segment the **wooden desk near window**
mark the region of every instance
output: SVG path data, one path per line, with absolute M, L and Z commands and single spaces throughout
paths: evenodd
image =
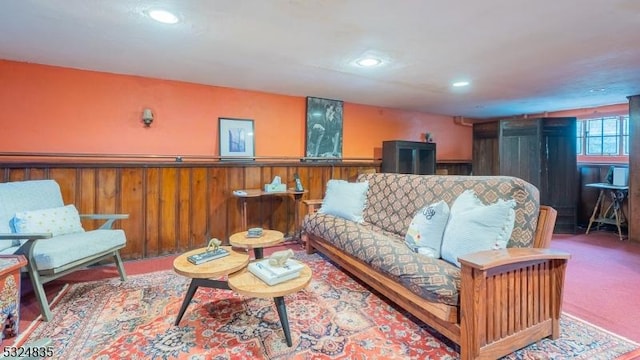
M 584 185 L 588 187 L 596 188 L 600 190 L 599 195 L 592 213 L 586 233 L 588 234 L 594 222 L 597 229 L 602 224 L 611 224 L 616 225 L 617 230 L 620 240 L 623 240 L 621 225 L 626 224 L 627 220 L 623 210 L 623 204 L 624 200 L 627 196 L 628 190 L 628 186 L 620 186 L 607 183 L 593 183 Z M 608 195 L 611 202 L 605 209 L 604 198 Z

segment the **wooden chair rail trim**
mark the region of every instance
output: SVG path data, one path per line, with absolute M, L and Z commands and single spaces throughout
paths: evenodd
M 464 255 L 459 258 L 460 263 L 464 266 L 468 266 L 480 270 L 487 270 L 498 267 L 520 264 L 519 266 L 526 266 L 527 263 L 544 261 L 552 259 L 564 259 L 566 260 L 570 258 L 570 254 L 565 252 L 551 249 L 527 248 L 507 248 L 507 249 L 483 251 Z
M 312 214 L 316 212 L 320 209 L 323 200 L 321 199 L 312 199 L 308 200 L 302 200 L 303 204 L 307 205 L 307 214 Z
M 312 253 L 315 248 L 349 272 L 357 277 L 392 301 L 400 306 L 454 342 L 459 343 L 460 329 L 458 323 L 458 307 L 428 301 L 415 294 L 396 282 L 391 280 L 384 274 L 380 273 L 358 259 L 343 252 L 323 239 L 313 235 L 305 234 L 307 246 L 307 252 Z
M 100 167 L 107 166 L 127 167 L 132 166 L 190 167 L 195 166 L 201 167 L 256 166 L 322 166 L 380 166 L 381 159 L 362 157 L 355 157 L 336 159 L 305 157 L 277 156 L 267 156 L 239 157 L 179 154 L 173 155 L 137 154 L 106 154 L 34 153 L 0 152 L 0 165 L 14 167 L 47 166 L 45 167 L 92 166 Z

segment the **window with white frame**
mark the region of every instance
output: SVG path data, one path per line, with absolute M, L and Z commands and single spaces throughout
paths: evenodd
M 589 156 L 621 156 L 629 154 L 629 115 L 622 115 L 620 116 L 612 116 L 584 119 L 577 122 L 577 154 Z
M 577 154 L 583 154 L 584 133 L 584 129 L 583 131 L 584 125 L 583 127 L 584 123 L 583 121 L 576 121 L 576 125 L 577 143 L 576 150 L 577 148 Z
M 623 137 L 624 151 L 624 155 L 629 155 L 629 147 L 630 149 L 629 142 L 630 137 L 629 134 L 629 117 L 628 115 L 623 117 L 623 123 L 624 121 L 623 130 Z

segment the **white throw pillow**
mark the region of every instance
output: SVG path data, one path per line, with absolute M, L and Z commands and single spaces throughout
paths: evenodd
M 55 236 L 73 233 L 84 232 L 80 221 L 80 217 L 78 212 L 74 205 L 67 205 L 67 206 L 45 209 L 29 211 L 25 211 L 16 213 L 13 219 L 13 225 L 16 233 L 51 233 Z
M 504 249 L 511 236 L 515 220 L 515 200 L 511 199 L 507 201 L 500 199 L 495 204 L 484 205 L 476 196 L 472 190 L 467 190 L 460 195 L 452 205 L 448 223 L 445 229 L 441 251 L 441 255 L 443 259 L 459 267 L 458 257 L 470 253 L 484 250 L 497 249 Z
M 433 258 L 440 258 L 441 248 L 444 231 L 446 227 L 450 212 L 449 205 L 442 200 L 424 207 L 418 211 L 412 220 L 405 236 L 405 242 L 409 248 L 418 253 L 426 255 Z
M 361 223 L 364 222 L 363 215 L 363 211 L 365 207 L 367 198 L 367 194 L 369 186 L 368 182 L 358 182 L 352 183 L 342 180 L 328 180 L 327 185 L 326 194 L 323 200 L 321 207 L 318 211 L 320 213 L 334 215 L 349 220 Z

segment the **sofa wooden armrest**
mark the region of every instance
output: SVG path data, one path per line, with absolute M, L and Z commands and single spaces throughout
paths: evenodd
M 557 210 L 549 206 L 545 205 L 540 205 L 536 230 L 534 239 L 533 248 L 548 248 L 550 247 L 554 229 L 557 217 Z
M 307 214 L 311 214 L 317 212 L 317 210 L 321 207 L 323 200 L 321 199 L 310 199 L 308 200 L 302 200 L 302 203 L 307 206 Z
M 464 255 L 458 259 L 460 263 L 478 270 L 490 270 L 494 268 L 498 268 L 509 265 L 519 264 L 530 261 L 534 262 L 549 259 L 569 259 L 570 255 L 568 253 L 552 249 L 540 248 L 508 248 L 506 249 L 482 251 Z
M 461 266 L 460 305 L 460 339 L 461 359 L 490 358 L 497 358 L 521 348 L 540 338 L 549 336 L 553 339 L 557 339 L 560 333 L 560 322 L 563 284 L 567 261 L 571 256 L 567 253 L 550 249 L 530 248 L 508 248 L 510 249 L 485 251 L 464 255 L 459 258 Z

